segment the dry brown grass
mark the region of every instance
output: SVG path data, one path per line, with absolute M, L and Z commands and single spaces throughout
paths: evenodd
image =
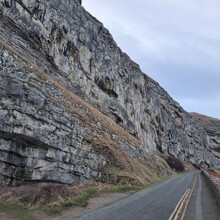
M 16 200 L 26 204 L 35 205 L 40 205 L 47 204 L 58 203 L 62 202 L 64 198 L 68 197 L 72 197 L 76 195 L 77 192 L 76 189 L 68 187 L 64 185 L 47 183 L 43 184 L 37 184 L 27 185 L 16 187 L 0 187 L 0 198 L 4 200 L 11 200 L 16 201 Z
M 71 206 L 86 206 L 88 201 L 91 197 L 99 195 L 101 193 L 124 192 L 128 191 L 139 190 L 147 185 L 134 185 L 136 186 L 128 185 L 121 185 L 117 186 L 110 184 L 97 183 L 91 184 L 85 184 L 87 185 L 82 184 L 75 186 L 71 186 L 59 184 L 51 183 L 37 183 L 39 184 L 34 184 L 12 187 L 0 187 L 0 202 L 5 202 L 9 204 L 17 204 L 18 206 L 22 204 L 26 207 L 33 208 L 45 207 L 48 208 L 58 207 L 63 208 L 67 208 Z
M 212 154 L 216 156 L 218 158 L 220 158 L 220 152 L 213 149 L 212 151 L 211 149 Z
M 149 156 L 146 160 L 137 160 L 133 158 L 120 149 L 118 145 L 113 140 L 108 137 L 104 136 L 96 137 L 95 142 L 93 146 L 94 150 L 99 154 L 103 155 L 107 160 L 107 164 L 102 171 L 104 174 L 101 181 L 113 183 L 128 184 L 144 184 L 147 182 L 152 182 L 159 179 L 161 173 L 165 170 L 171 170 L 167 164 L 161 157 L 153 155 Z M 89 141 L 94 138 L 92 135 L 86 137 L 88 142 Z
M 189 113 L 191 116 L 199 118 L 206 120 L 217 121 L 215 120 L 220 121 L 220 119 L 216 118 L 215 118 L 208 116 L 193 112 Z
M 209 168 L 211 169 L 207 169 L 207 171 L 210 175 L 215 177 L 216 178 L 220 180 L 220 171 L 213 168 Z
M 195 171 L 198 167 L 197 168 L 189 162 L 183 161 L 183 164 L 186 171 Z
M 63 200 L 75 198 L 78 195 L 86 188 L 87 189 L 103 189 L 111 187 L 111 185 L 107 184 L 98 183 L 85 185 L 81 184 L 76 186 L 70 186 L 61 184 L 51 183 L 35 183 L 37 184 L 32 184 L 12 187 L 4 186 L 0 187 L 0 200 L 19 202 L 23 203 L 27 205 L 35 206 L 48 205 L 53 205 L 60 204 L 65 201 Z

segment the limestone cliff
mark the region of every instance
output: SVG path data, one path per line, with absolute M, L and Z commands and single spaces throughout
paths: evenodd
M 140 67 L 118 48 L 108 30 L 95 18 L 85 11 L 79 0 L 66 0 L 62 1 L 54 0 L 0 0 L 0 42 L 1 46 L 0 57 L 0 91 L 1 95 L 0 106 L 0 138 L 1 166 L 0 170 L 1 182 L 9 184 L 20 183 L 24 181 L 51 181 L 67 183 L 89 182 L 95 179 L 112 178 L 117 180 L 116 169 L 119 176 L 124 176 L 132 181 L 150 178 L 153 170 L 157 172 L 155 176 L 164 174 L 170 170 L 165 163 L 157 157 L 149 156 L 153 153 L 162 153 L 203 165 L 218 166 L 220 161 L 208 150 L 209 144 L 207 135 L 202 126 L 194 121 L 167 93 L 159 84 L 140 71 Z
M 91 106 L 42 71 L 33 67 L 29 60 L 22 58 L 11 48 L 6 45 L 0 47 L 0 60 L 1 64 L 0 75 L 1 100 L 0 121 L 0 183 L 9 185 L 20 184 L 24 182 L 40 181 L 65 183 L 69 184 L 88 183 L 95 180 L 107 182 L 126 182 L 137 183 L 149 181 L 172 172 L 166 164 L 161 158 L 154 156 L 149 156 L 138 140 L 131 135 L 113 121 Z
M 219 149 L 220 151 L 220 120 L 216 118 L 209 117 L 201 114 L 195 113 L 190 113 L 190 114 L 196 122 L 201 124 L 208 135 L 209 138 L 210 148 Z

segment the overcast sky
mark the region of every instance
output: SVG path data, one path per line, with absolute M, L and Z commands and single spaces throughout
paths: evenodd
M 84 8 L 102 22 L 105 27 L 109 29 L 119 47 L 131 57 L 136 62 L 140 65 L 142 71 L 154 79 L 182 106 L 185 110 L 205 114 L 214 117 L 220 118 L 220 24 L 220 0 L 109 0 L 82 0 Z

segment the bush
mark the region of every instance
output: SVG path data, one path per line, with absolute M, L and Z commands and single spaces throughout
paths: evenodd
M 27 185 L 16 187 L 0 187 L 0 198 L 5 199 L 9 199 L 18 200 L 23 203 L 25 204 L 36 205 L 41 205 L 53 203 L 58 203 L 62 201 L 67 197 L 71 197 L 75 196 L 75 191 L 64 185 L 47 183 L 48 184 L 37 184 Z
M 184 165 L 181 160 L 176 158 L 172 156 L 165 156 L 164 158 L 167 163 L 170 167 L 172 169 L 178 172 L 184 171 L 185 170 Z

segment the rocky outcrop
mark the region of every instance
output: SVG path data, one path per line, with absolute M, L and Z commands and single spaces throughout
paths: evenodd
M 220 149 L 220 120 L 215 118 L 209 117 L 201 114 L 195 113 L 190 113 L 190 114 L 197 123 L 201 124 L 204 129 L 206 132 L 209 138 L 210 147 L 216 149 Z
M 158 157 L 148 156 L 146 150 L 141 146 L 140 142 L 113 121 L 86 103 L 72 92 L 68 90 L 41 71 L 32 67 L 28 60 L 23 60 L 2 46 L 0 48 L 0 60 L 1 64 L 0 75 L 1 100 L 0 119 L 0 183 L 10 185 L 19 184 L 25 182 L 41 181 L 67 183 L 67 184 L 88 183 L 95 180 L 111 182 L 114 175 L 114 181 L 120 181 L 122 175 L 125 181 L 142 182 L 156 178 L 161 175 L 166 175 L 171 171 L 164 161 Z
M 48 0 L 34 1 L 15 0 L 7 1 L 0 1 L 0 42 L 1 46 L 0 89 L 1 96 L 0 105 L 0 130 L 1 168 L 2 182 L 10 183 L 26 181 L 51 181 L 67 183 L 86 182 L 106 176 L 111 179 L 112 170 L 118 170 L 118 174 L 126 176 L 131 172 L 130 178 L 134 180 L 142 177 L 147 178 L 152 162 L 157 168 L 158 174 L 166 173 L 167 166 L 159 160 L 148 156 L 153 153 L 160 153 L 170 155 L 206 166 L 219 166 L 219 161 L 208 149 L 208 138 L 202 126 L 194 121 L 167 93 L 159 84 L 141 72 L 140 67 L 118 48 L 112 37 L 99 21 L 84 10 L 79 1 L 75 0 Z

